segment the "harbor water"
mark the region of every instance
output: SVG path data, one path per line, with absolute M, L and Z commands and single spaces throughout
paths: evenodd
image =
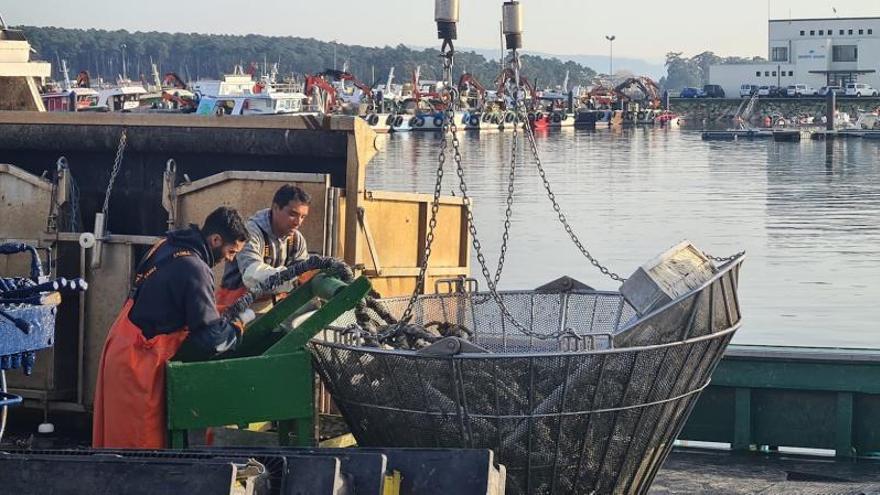
M 685 238 L 715 256 L 726 256 L 742 249 L 749 253 L 740 278 L 744 323 L 733 343 L 744 344 L 880 348 L 880 334 L 876 330 L 880 312 L 880 142 L 855 139 L 827 142 L 776 143 L 772 141 L 703 142 L 698 132 L 659 129 L 597 130 L 563 129 L 536 134 L 540 156 L 556 197 L 578 236 L 595 257 L 625 278 L 640 265 Z M 616 289 L 618 284 L 590 266 L 561 228 L 528 149 L 516 161 L 516 185 L 509 247 L 500 288 L 528 290 L 565 274 L 600 289 Z M 512 133 L 464 133 L 460 140 L 468 191 L 474 201 L 477 229 L 493 274 L 501 240 L 511 154 Z M 441 140 L 435 133 L 402 133 L 379 137 L 383 149 L 371 163 L 367 177 L 368 187 L 408 192 L 433 192 Z M 460 196 L 451 152 L 446 163 L 443 194 Z M 472 252 L 472 276 L 482 280 L 476 258 Z

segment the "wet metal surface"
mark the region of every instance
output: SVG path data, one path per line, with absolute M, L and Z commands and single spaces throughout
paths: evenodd
M 756 454 L 734 454 L 722 451 L 675 449 L 659 472 L 649 493 L 653 495 L 698 494 L 738 495 L 743 494 L 784 495 L 873 495 L 880 494 L 880 461 L 869 461 L 855 462 L 813 457 L 776 455 L 772 456 Z

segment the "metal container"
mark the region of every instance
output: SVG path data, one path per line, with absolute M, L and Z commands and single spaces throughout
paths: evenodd
M 43 272 L 36 248 L 22 243 L 0 243 L 0 255 L 4 256 L 22 253 L 31 253 L 31 268 L 29 277 L 0 278 L 0 370 L 20 368 L 27 374 L 31 374 L 35 360 L 35 352 L 53 346 L 57 308 L 61 301 L 60 295 L 56 292 L 36 292 L 27 296 L 5 296 L 33 287 L 42 282 Z M 6 388 L 5 377 L 3 387 Z
M 715 272 L 715 268 L 710 259 L 690 242 L 684 241 L 644 264 L 628 277 L 619 290 L 623 296 L 636 310 L 639 315 L 645 315 L 665 305 L 682 295 L 687 293 L 711 279 Z
M 646 493 L 697 399 L 739 325 L 738 301 L 733 291 L 721 292 L 721 284 L 736 284 L 741 257 L 720 268 L 711 280 L 645 317 L 633 319 L 636 313 L 619 293 L 592 291 L 552 294 L 529 292 L 502 292 L 503 300 L 515 319 L 530 331 L 527 336 L 505 321 L 490 295 L 473 293 L 422 296 L 416 303 L 414 321 L 423 325 L 437 320 L 462 325 L 473 331 L 472 343 L 488 349 L 490 353 L 465 353 L 449 356 L 429 356 L 416 352 L 363 347 L 356 342 L 336 343 L 330 330 L 310 344 L 316 368 L 361 446 L 491 448 L 508 470 L 508 493 Z M 406 299 L 385 300 L 391 313 L 399 316 L 406 307 Z M 628 346 L 628 342 L 661 341 L 668 335 L 685 336 L 672 342 Z M 333 325 L 344 327 L 355 322 L 354 314 L 347 314 Z M 635 337 L 640 331 L 648 334 L 644 340 Z

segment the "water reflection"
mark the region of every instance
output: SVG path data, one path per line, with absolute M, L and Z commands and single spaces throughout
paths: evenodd
M 746 323 L 736 340 L 740 343 L 880 347 L 880 340 L 872 326 L 880 317 L 875 281 L 880 273 L 880 176 L 879 143 L 859 140 L 786 142 L 703 142 L 698 133 L 673 130 L 587 130 L 561 129 L 537 134 L 540 154 L 557 198 L 582 241 L 596 257 L 624 276 L 640 264 L 685 237 L 714 254 L 725 255 L 745 248 L 749 253 L 742 276 L 742 294 Z M 572 244 L 558 222 L 527 150 L 516 162 L 516 192 L 507 262 L 501 286 L 505 288 L 532 288 L 565 273 L 599 288 L 616 288 L 616 284 L 591 267 Z M 510 133 L 466 133 L 460 141 L 469 190 L 475 201 L 477 225 L 492 272 L 502 232 L 512 138 Z M 432 192 L 441 140 L 433 134 L 390 135 L 368 171 L 368 186 L 377 189 Z M 451 154 L 447 162 L 444 194 L 458 194 Z

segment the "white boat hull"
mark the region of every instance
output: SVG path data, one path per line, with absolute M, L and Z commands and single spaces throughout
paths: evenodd
M 391 126 L 391 132 L 408 132 L 412 130 L 410 123 L 412 116 L 405 114 L 399 114 L 394 116 L 394 120 Z
M 385 113 L 372 113 L 360 117 L 364 119 L 374 132 L 379 133 L 387 133 L 391 132 L 393 121 L 393 114 Z

